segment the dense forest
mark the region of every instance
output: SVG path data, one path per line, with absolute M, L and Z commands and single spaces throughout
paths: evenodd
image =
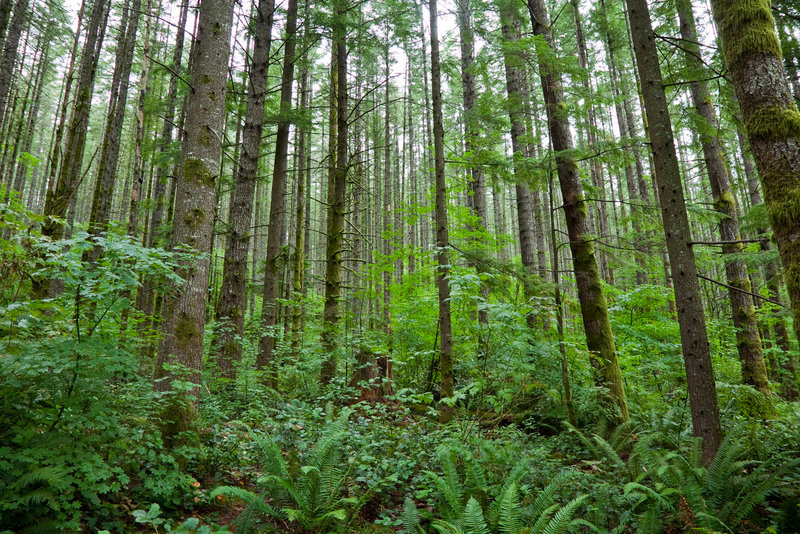
M 320 0 L 0 0 L 0 534 L 46 532 L 195 532 L 527 534 L 586 533 L 799 533 L 800 514 L 800 7 L 790 0 Z

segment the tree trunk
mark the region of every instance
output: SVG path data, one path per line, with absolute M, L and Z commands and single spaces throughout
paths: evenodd
M 274 383 L 276 372 L 273 365 L 273 353 L 277 337 L 276 327 L 278 316 L 277 298 L 279 293 L 281 249 L 283 244 L 286 221 L 286 202 L 285 198 L 290 121 L 288 116 L 292 106 L 292 88 L 294 80 L 296 37 L 297 0 L 290 0 L 287 15 L 283 70 L 281 85 L 280 118 L 277 131 L 273 171 L 267 244 L 262 306 L 261 333 L 256 363 L 258 368 L 267 371 L 268 382 Z
M 13 13 L 8 29 L 8 33 L 2 48 L 2 55 L 0 55 L 0 133 L 5 126 L 2 118 L 6 116 L 5 112 L 8 96 L 17 57 L 20 38 L 22 33 L 28 8 L 29 0 L 17 0 L 14 6 Z M 3 12 L 10 6 L 10 1 L 8 1 L 8 6 L 4 7 Z M 0 15 L 4 14 L 0 11 Z
M 59 240 L 63 236 L 64 228 L 62 220 L 76 195 L 81 179 L 83 156 L 88 130 L 89 115 L 91 110 L 92 96 L 99 53 L 102 46 L 109 9 L 107 0 L 95 0 L 87 30 L 87 34 L 79 67 L 79 73 L 74 106 L 68 132 L 67 142 L 58 176 L 58 180 L 53 189 L 48 190 L 45 202 L 42 235 L 53 240 Z M 49 280 L 37 280 L 34 284 L 34 293 L 41 297 L 47 296 L 51 289 Z
M 552 70 L 550 63 L 540 56 L 539 65 L 552 145 L 556 155 L 557 170 L 563 199 L 563 204 L 573 261 L 581 312 L 589 350 L 603 365 L 603 385 L 608 388 L 611 400 L 620 412 L 614 418 L 620 421 L 628 420 L 628 410 L 605 298 L 598 269 L 592 237 L 589 233 L 587 207 L 577 165 L 571 152 L 573 147 L 568 118 L 565 112 L 560 76 Z M 546 7 L 543 0 L 527 0 L 534 34 L 543 36 L 552 49 L 552 39 Z
M 626 0 L 642 89 L 655 165 L 654 169 L 674 284 L 675 297 L 678 304 L 678 315 L 692 416 L 694 435 L 703 439 L 703 461 L 709 464 L 719 447 L 722 436 L 714 376 L 693 250 L 688 244 L 691 237 L 670 119 L 658 58 L 654 35 L 650 21 L 646 0 Z
M 346 182 L 348 169 L 347 58 L 346 30 L 343 18 L 346 14 L 341 0 L 335 3 L 333 27 L 333 45 L 335 49 L 335 60 L 332 60 L 332 92 L 334 80 L 336 85 L 335 96 L 335 106 L 331 112 L 332 123 L 334 118 L 336 126 L 334 167 L 330 176 L 328 201 L 325 282 L 325 296 L 321 342 L 323 349 L 327 354 L 321 370 L 321 382 L 327 385 L 334 377 L 336 373 L 337 328 L 340 317 L 341 278 L 344 232 Z
M 254 7 L 253 48 L 247 85 L 247 98 L 241 147 L 233 192 L 229 208 L 229 230 L 227 234 L 221 292 L 216 314 L 219 326 L 214 345 L 216 357 L 223 377 L 232 379 L 236 377 L 235 363 L 241 361 L 245 310 L 247 303 L 247 267 L 248 253 L 252 239 L 251 230 L 253 205 L 263 125 L 264 109 L 267 86 L 274 10 L 274 0 L 259 0 Z
M 777 243 L 791 305 L 795 334 L 800 340 L 800 114 L 793 100 L 781 59 L 781 52 L 768 0 L 745 2 L 738 0 L 712 0 L 712 13 L 719 30 L 723 54 L 735 88 L 749 142 L 762 183 L 768 217 Z
M 696 111 L 705 123 L 699 130 L 708 176 L 710 181 L 715 209 L 723 215 L 718 224 L 721 241 L 730 243 L 722 246 L 722 251 L 725 258 L 725 268 L 734 325 L 736 329 L 737 347 L 742 369 L 742 381 L 771 398 L 771 394 L 755 310 L 751 294 L 752 288 L 746 265 L 741 257 L 745 245 L 735 242 L 741 240 L 736 205 L 731 191 L 727 166 L 723 156 L 722 147 L 719 137 L 708 133 L 708 127 L 717 132 L 719 126 L 706 81 L 701 80 L 690 83 L 691 96 Z M 690 0 L 678 0 L 678 11 L 681 35 L 684 41 L 685 57 L 693 75 L 703 78 L 706 72 L 702 58 Z
M 112 77 L 111 94 L 106 121 L 106 128 L 98 168 L 89 221 L 90 232 L 97 235 L 108 226 L 117 172 L 117 166 L 121 145 L 121 135 L 126 108 L 130 74 L 132 67 L 141 4 L 141 0 L 131 0 L 125 5 L 118 35 L 114 72 Z M 96 259 L 99 253 L 93 251 L 90 257 Z
M 208 294 L 213 213 L 216 202 L 216 185 L 222 152 L 221 134 L 224 124 L 229 52 L 234 3 L 229 0 L 201 0 L 197 36 L 193 48 L 191 87 L 187 103 L 185 131 L 180 170 L 177 180 L 171 249 L 186 246 L 203 255 L 189 261 L 177 270 L 184 280 L 181 289 L 165 296 L 163 303 L 162 339 L 159 345 L 155 387 L 156 391 L 170 391 L 177 376 L 174 370 L 164 368 L 164 364 L 179 364 L 190 374 L 185 377 L 194 385 L 183 394 L 170 398 L 162 414 L 164 433 L 168 440 L 191 427 L 198 400 L 206 303 Z
M 432 96 L 433 118 L 433 129 L 436 183 L 436 198 L 435 217 L 438 266 L 436 273 L 439 303 L 440 354 L 441 398 L 445 399 L 454 396 L 454 384 L 450 304 L 450 289 L 449 282 L 450 262 L 448 250 L 449 244 L 447 212 L 447 192 L 445 176 L 443 117 L 439 49 L 437 0 L 429 0 Z M 453 407 L 442 401 L 440 411 L 440 417 L 443 422 L 449 421 L 453 415 Z

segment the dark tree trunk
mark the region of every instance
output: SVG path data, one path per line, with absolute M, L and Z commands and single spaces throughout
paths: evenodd
M 589 223 L 585 198 L 577 164 L 571 152 L 573 147 L 568 118 L 564 110 L 563 95 L 560 77 L 544 58 L 539 58 L 539 65 L 552 145 L 556 155 L 557 170 L 563 199 L 563 204 L 573 261 L 581 312 L 589 351 L 601 362 L 603 370 L 603 386 L 608 388 L 611 400 L 619 411 L 616 418 L 621 421 L 628 420 L 628 411 L 623 383 L 608 315 L 606 300 L 602 288 L 592 237 L 589 232 Z M 534 34 L 543 36 L 552 49 L 552 37 L 546 7 L 543 0 L 527 0 Z
M 692 416 L 694 435 L 703 439 L 703 459 L 707 464 L 712 460 L 721 442 L 722 434 L 715 382 L 693 250 L 688 244 L 691 238 L 681 179 L 655 41 L 646 0 L 627 0 L 631 29 L 644 100 L 655 166 L 655 174 L 674 286 Z
M 450 268 L 447 205 L 447 190 L 445 176 L 443 117 L 439 49 L 437 0 L 429 0 L 431 52 L 431 67 L 433 123 L 436 187 L 436 202 L 435 217 L 438 266 L 436 273 L 439 303 L 440 355 L 439 359 L 441 378 L 441 399 L 453 397 L 454 385 L 449 275 Z M 440 409 L 440 417 L 444 423 L 453 417 L 453 407 L 443 402 Z
M 17 0 L 14 6 L 13 13 L 8 30 L 7 36 L 4 42 L 0 41 L 3 45 L 0 57 L 0 131 L 2 131 L 5 125 L 2 118 L 6 116 L 5 112 L 13 74 L 15 71 L 15 65 L 18 54 L 19 42 L 23 31 L 29 3 L 29 0 Z M 3 7 L 0 11 L 0 16 L 3 16 L 3 12 L 10 6 L 10 0 L 6 0 L 8 5 Z
M 296 39 L 297 0 L 289 0 L 285 33 L 283 72 L 281 84 L 280 119 L 277 131 L 273 171 L 263 293 L 261 327 L 261 334 L 257 359 L 257 367 L 267 371 L 268 380 L 274 383 L 275 370 L 273 364 L 273 354 L 277 337 L 276 327 L 278 316 L 277 298 L 279 293 L 280 270 L 279 263 L 282 257 L 281 249 L 284 242 L 286 219 L 286 203 L 285 198 L 287 174 L 289 130 L 291 123 L 289 117 L 292 105 L 292 90 L 294 78 Z
M 120 152 L 122 128 L 126 109 L 130 75 L 131 71 L 142 0 L 133 0 L 126 3 L 119 29 L 114 71 L 112 78 L 111 94 L 106 121 L 106 126 L 97 174 L 89 221 L 90 232 L 98 234 L 106 228 L 109 221 L 117 172 L 117 165 Z M 96 252 L 91 257 L 96 258 Z
M 769 397 L 771 396 L 755 307 L 751 296 L 752 288 L 746 265 L 741 257 L 745 245 L 736 242 L 741 240 L 736 205 L 731 189 L 727 166 L 719 136 L 708 134 L 708 127 L 716 132 L 720 129 L 706 81 L 695 81 L 690 84 L 691 97 L 696 111 L 705 123 L 699 130 L 706 167 L 711 186 L 715 209 L 722 214 L 719 224 L 720 239 L 728 244 L 722 245 L 722 251 L 725 256 L 725 268 L 734 325 L 736 329 L 737 347 L 742 369 L 742 381 Z M 692 68 L 693 75 L 706 72 L 702 58 L 690 0 L 678 0 L 678 11 L 687 64 Z
M 181 289 L 164 296 L 163 309 L 162 337 L 158 351 L 155 390 L 169 391 L 176 376 L 173 371 L 164 368 L 164 364 L 179 364 L 190 373 L 184 378 L 195 384 L 191 389 L 170 399 L 162 414 L 165 436 L 170 440 L 178 433 L 191 427 L 198 399 L 206 306 L 208 293 L 213 214 L 216 202 L 216 186 L 222 153 L 221 134 L 224 126 L 229 52 L 234 3 L 229 0 L 201 0 L 197 36 L 193 48 L 191 88 L 187 103 L 185 133 L 175 199 L 175 209 L 171 249 L 187 246 L 203 255 L 181 266 L 178 271 L 184 280 Z
M 336 2 L 333 26 L 333 45 L 335 49 L 335 58 L 332 62 L 332 92 L 334 81 L 336 86 L 335 97 L 335 106 L 331 114 L 336 123 L 334 168 L 330 174 L 327 221 L 327 235 L 325 273 L 325 299 L 323 311 L 323 324 L 321 336 L 321 343 L 326 356 L 321 369 L 321 382 L 326 385 L 336 374 L 337 327 L 340 317 L 341 276 L 344 235 L 346 184 L 348 168 L 348 123 L 347 108 L 348 104 L 347 81 L 347 53 L 346 32 L 343 18 L 345 13 L 341 0 Z
M 245 310 L 247 304 L 248 254 L 252 240 L 251 228 L 254 197 L 263 126 L 264 110 L 267 87 L 274 10 L 274 0 L 259 0 L 254 7 L 253 48 L 247 84 L 247 98 L 241 147 L 233 192 L 229 208 L 229 225 L 226 240 L 222 285 L 216 317 L 219 324 L 217 336 L 214 343 L 216 358 L 223 376 L 232 379 L 236 376 L 235 363 L 241 361 Z

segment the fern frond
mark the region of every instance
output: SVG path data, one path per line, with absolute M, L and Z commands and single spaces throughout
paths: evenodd
M 223 496 L 243 501 L 257 510 L 262 514 L 277 518 L 280 517 L 279 513 L 263 499 L 263 497 L 246 489 L 233 486 L 221 486 L 216 488 L 211 492 L 210 497 L 213 500 L 219 496 Z
M 574 499 L 557 511 L 544 529 L 540 534 L 564 534 L 569 527 L 576 510 L 588 496 L 583 495 Z
M 562 482 L 566 477 L 565 472 L 563 471 L 551 480 L 551 481 L 537 496 L 532 505 L 531 509 L 532 517 L 538 518 L 544 515 L 546 510 L 550 508 L 553 504 L 555 500 L 555 495 Z
M 499 529 L 502 534 L 519 534 L 522 527 L 520 508 L 518 497 L 517 485 L 513 483 L 506 486 L 503 491 L 498 500 L 499 504 L 498 513 L 498 523 Z
M 408 534 L 420 533 L 424 532 L 420 524 L 420 519 L 419 512 L 414 502 L 410 497 L 406 497 L 404 503 L 403 509 L 400 517 L 405 531 Z
M 463 518 L 461 522 L 463 531 L 467 534 L 490 534 L 489 528 L 484 517 L 482 509 L 479 503 L 474 497 L 470 497 L 465 507 Z
M 431 527 L 441 534 L 466 534 L 459 527 L 447 521 L 437 519 L 433 521 Z

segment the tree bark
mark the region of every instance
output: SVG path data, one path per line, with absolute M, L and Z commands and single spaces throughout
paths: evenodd
M 273 353 L 277 338 L 276 328 L 278 315 L 277 299 L 279 290 L 281 250 L 284 240 L 286 220 L 286 202 L 285 198 L 290 120 L 288 115 L 291 111 L 294 74 L 296 38 L 297 0 L 289 0 L 285 33 L 283 73 L 281 82 L 280 119 L 277 130 L 272 182 L 264 282 L 262 298 L 261 334 L 256 362 L 258 368 L 267 371 L 267 381 L 273 383 L 276 373 L 273 364 Z
M 739 0 L 713 0 L 711 4 L 714 19 L 718 26 L 724 58 L 729 70 L 740 106 L 747 135 L 763 187 L 767 212 L 778 248 L 791 305 L 795 334 L 800 340 L 800 115 L 793 99 L 781 59 L 781 52 L 771 12 L 769 0 L 746 2 Z
M 646 0 L 626 0 L 642 89 L 654 160 L 654 167 L 674 286 L 691 409 L 694 435 L 702 439 L 704 463 L 710 463 L 719 447 L 722 435 L 713 370 L 693 250 L 688 244 L 691 237 L 670 119 L 653 32 Z
M 162 339 L 159 345 L 155 387 L 156 391 L 169 391 L 181 372 L 164 368 L 165 364 L 178 364 L 189 374 L 183 378 L 194 384 L 190 389 L 169 399 L 162 416 L 165 437 L 169 440 L 191 427 L 198 399 L 203 346 L 203 337 L 209 278 L 213 213 L 216 202 L 216 186 L 222 153 L 222 130 L 224 125 L 229 52 L 234 3 L 229 0 L 201 0 L 197 36 L 193 48 L 191 88 L 187 102 L 185 132 L 175 198 L 175 207 L 171 248 L 188 247 L 200 254 L 179 268 L 178 273 L 185 279 L 180 289 L 165 296 L 163 303 Z
M 142 0 L 133 0 L 126 3 L 119 29 L 114 71 L 112 78 L 111 94 L 106 121 L 106 128 L 98 168 L 89 221 L 90 232 L 97 235 L 107 227 L 109 221 L 117 172 L 117 167 L 121 146 L 121 136 L 127 101 L 130 74 L 131 72 Z M 93 250 L 90 257 L 96 260 L 98 253 Z
M 571 152 L 573 147 L 568 118 L 565 112 L 560 76 L 554 72 L 550 63 L 540 56 L 539 65 L 552 145 L 556 156 L 557 169 L 564 205 L 564 209 L 582 317 L 589 351 L 602 362 L 603 376 L 603 386 L 607 388 L 612 401 L 619 411 L 613 418 L 623 422 L 629 418 L 623 383 L 610 324 L 605 296 L 603 292 L 592 237 L 589 233 L 587 207 L 577 165 Z M 527 0 L 534 34 L 543 36 L 551 48 L 553 43 L 546 7 L 543 0 Z
M 5 41 L 3 41 L 2 54 L 0 57 L 0 132 L 5 126 L 3 119 L 6 115 L 5 112 L 15 64 L 17 59 L 19 43 L 23 29 L 29 4 L 29 0 L 17 0 L 14 6 L 13 12 Z M 3 12 L 10 6 L 10 0 L 8 0 L 8 6 L 3 6 Z M 0 17 L 4 14 L 0 11 Z

